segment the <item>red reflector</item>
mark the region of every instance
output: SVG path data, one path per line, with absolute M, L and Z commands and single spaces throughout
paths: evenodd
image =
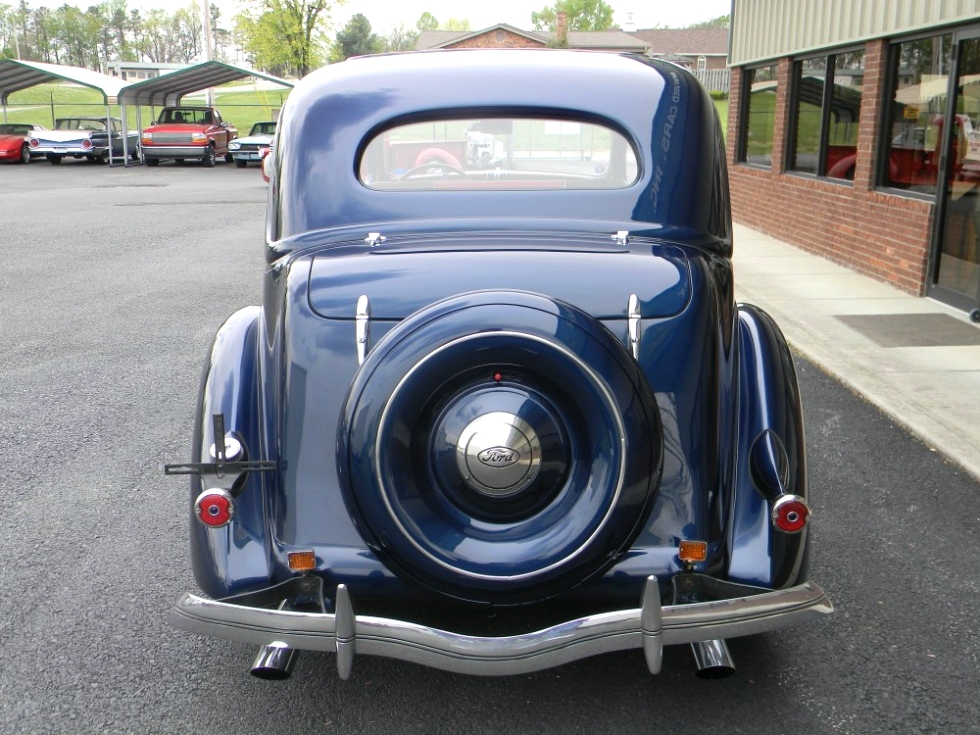
M 788 533 L 796 533 L 800 531 L 807 525 L 811 512 L 808 506 L 800 497 L 793 495 L 784 495 L 779 497 L 773 505 L 772 514 L 772 522 L 778 530 Z
M 197 499 L 194 507 L 197 518 L 205 525 L 215 528 L 222 527 L 228 524 L 234 516 L 234 504 L 232 496 L 223 489 L 211 489 L 201 493 Z

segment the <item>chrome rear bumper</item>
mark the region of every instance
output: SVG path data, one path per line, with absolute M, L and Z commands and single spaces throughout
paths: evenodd
M 832 612 L 834 607 L 820 586 L 810 582 L 795 587 L 717 601 L 661 606 L 657 580 L 651 576 L 646 583 L 640 607 L 588 616 L 526 634 L 501 637 L 469 636 L 394 619 L 355 615 L 347 588 L 338 586 L 334 613 L 310 613 L 250 607 L 184 594 L 170 611 L 170 622 L 179 629 L 219 638 L 262 645 L 278 642 L 297 649 L 337 652 L 338 672 L 343 679 L 349 675 L 355 653 L 395 658 L 453 672 L 482 675 L 510 675 L 537 671 L 606 652 L 643 648 L 651 673 L 659 673 L 662 646 L 755 634 L 809 621 Z

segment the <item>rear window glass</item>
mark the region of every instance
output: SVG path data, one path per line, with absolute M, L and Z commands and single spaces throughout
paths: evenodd
M 637 157 L 632 145 L 619 132 L 598 124 L 558 119 L 496 117 L 475 119 L 449 119 L 407 124 L 387 129 L 373 138 L 364 150 L 359 167 L 359 178 L 366 187 L 381 190 L 495 190 L 614 189 L 629 186 L 638 179 Z

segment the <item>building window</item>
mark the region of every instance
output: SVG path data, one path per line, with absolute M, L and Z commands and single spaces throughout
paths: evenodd
M 847 52 L 797 61 L 794 65 L 789 143 L 788 170 L 832 178 L 853 180 L 857 153 L 858 131 L 864 76 L 864 51 L 856 50 Z
M 771 167 L 772 158 L 777 89 L 777 67 L 772 65 L 747 70 L 744 91 L 744 113 L 740 141 L 740 151 L 739 160 L 748 163 Z
M 707 67 L 707 60 L 705 56 L 698 56 L 696 64 L 696 68 L 698 72 L 702 72 L 706 71 Z
M 890 99 L 881 166 L 878 179 L 880 185 L 934 195 L 936 191 L 938 162 L 940 153 L 953 43 L 949 34 L 893 44 L 891 51 L 891 80 Z

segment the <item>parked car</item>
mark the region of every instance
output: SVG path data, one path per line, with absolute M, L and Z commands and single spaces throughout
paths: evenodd
M 268 151 L 276 130 L 276 121 L 267 121 L 255 123 L 246 137 L 236 139 L 229 144 L 229 150 L 236 166 L 245 169 L 250 161 L 261 163 Z
M 118 118 L 109 118 L 107 128 L 107 119 L 96 117 L 69 117 L 56 119 L 54 130 L 34 130 L 29 140 L 31 155 L 44 155 L 51 164 L 59 164 L 68 156 L 77 159 L 85 158 L 92 163 L 107 163 L 110 157 L 110 136 L 111 140 L 112 157 L 124 158 L 124 150 L 135 161 L 139 156 L 139 137 L 137 131 L 123 131 L 122 121 Z
M 817 619 L 833 610 L 827 594 L 808 577 L 809 505 L 800 397 L 791 352 L 774 321 L 757 307 L 734 303 L 731 228 L 724 139 L 711 99 L 690 72 L 650 58 L 556 50 L 471 50 L 360 57 L 313 72 L 296 85 L 284 108 L 271 157 L 264 301 L 236 312 L 220 327 L 206 362 L 189 463 L 167 465 L 168 474 L 189 474 L 190 558 L 203 595 L 183 594 L 170 614 L 177 628 L 260 646 L 252 674 L 270 679 L 288 677 L 300 648 L 334 652 L 340 677 L 350 675 L 354 654 L 389 656 L 458 672 L 484 675 L 525 673 L 605 652 L 642 648 L 651 673 L 660 671 L 663 645 L 691 644 L 702 676 L 733 671 L 725 640 Z M 465 155 L 473 132 L 492 136 L 491 158 Z
M 14 161 L 20 163 L 28 164 L 33 156 L 29 144 L 29 138 L 36 131 L 43 131 L 47 129 L 43 126 L 29 123 L 2 123 L 0 127 L 0 160 Z
M 181 106 L 163 108 L 156 122 L 144 130 L 141 137 L 144 161 L 149 166 L 157 166 L 161 160 L 173 159 L 178 165 L 186 160 L 200 161 L 204 166 L 214 166 L 218 156 L 231 163 L 232 157 L 228 145 L 238 137 L 237 129 L 229 123 L 223 120 L 218 108 L 203 106 L 195 107 Z
M 942 115 L 935 115 L 930 121 L 930 126 L 905 126 L 893 137 L 888 152 L 888 168 L 887 185 L 925 192 L 934 192 L 939 176 L 939 168 L 942 157 L 943 131 L 945 120 Z M 954 179 L 975 186 L 980 182 L 980 170 L 975 155 L 969 155 L 971 140 L 975 141 L 973 145 L 977 149 L 976 136 L 980 133 L 975 129 L 969 116 L 964 114 L 957 114 L 954 119 L 950 176 Z M 827 155 L 827 176 L 853 180 L 857 162 L 857 145 L 829 145 Z

